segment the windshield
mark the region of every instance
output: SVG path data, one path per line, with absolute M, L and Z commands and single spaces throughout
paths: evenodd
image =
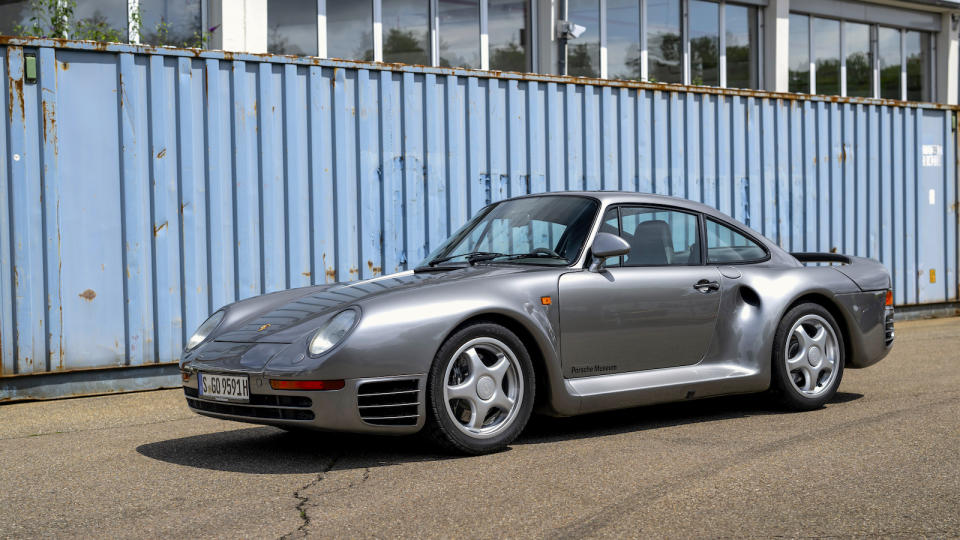
M 507 260 L 524 264 L 543 264 L 563 266 L 573 263 L 581 251 L 599 206 L 597 201 L 585 197 L 553 195 L 507 200 L 487 208 L 453 235 L 418 266 L 426 266 L 470 262 Z

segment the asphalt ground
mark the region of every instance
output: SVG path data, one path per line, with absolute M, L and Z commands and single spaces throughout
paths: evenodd
M 866 370 L 846 370 L 838 396 L 822 410 L 788 414 L 770 405 L 761 395 L 721 398 L 561 419 L 534 417 L 523 436 L 504 453 L 479 457 L 444 456 L 417 438 L 389 438 L 332 434 L 302 437 L 275 429 L 203 418 L 187 411 L 180 389 L 0 406 L 0 537 L 199 537 L 254 538 L 317 536 L 358 537 L 684 537 L 959 537 L 960 525 L 960 318 L 898 323 L 895 349 L 885 361 Z

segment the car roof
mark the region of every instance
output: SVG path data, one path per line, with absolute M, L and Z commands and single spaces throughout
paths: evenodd
M 595 198 L 605 205 L 612 204 L 645 204 L 664 205 L 704 213 L 723 220 L 732 222 L 747 228 L 746 224 L 742 224 L 730 216 L 719 211 L 715 208 L 701 203 L 677 197 L 649 193 L 621 191 L 570 191 L 535 193 L 511 198 L 516 199 L 543 196 L 575 196 Z

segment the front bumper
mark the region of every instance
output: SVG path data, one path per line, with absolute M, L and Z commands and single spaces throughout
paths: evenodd
M 423 427 L 425 416 L 425 374 L 386 377 L 346 379 L 344 388 L 337 390 L 311 391 L 288 391 L 271 389 L 268 378 L 261 374 L 246 373 L 250 378 L 250 403 L 239 403 L 198 397 L 197 371 L 183 371 L 183 388 L 188 406 L 196 413 L 215 418 L 283 427 L 295 427 L 320 430 L 362 433 L 405 434 L 417 432 Z M 237 375 L 242 373 L 222 371 L 203 372 Z

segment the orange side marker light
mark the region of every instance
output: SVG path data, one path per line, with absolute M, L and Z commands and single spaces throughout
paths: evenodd
M 886 293 L 885 304 L 885 306 L 892 306 L 893 304 L 893 294 L 892 289 L 888 289 Z
M 549 296 L 542 296 L 540 300 L 541 300 L 542 305 L 546 305 L 548 306 L 552 304 L 552 298 Z

